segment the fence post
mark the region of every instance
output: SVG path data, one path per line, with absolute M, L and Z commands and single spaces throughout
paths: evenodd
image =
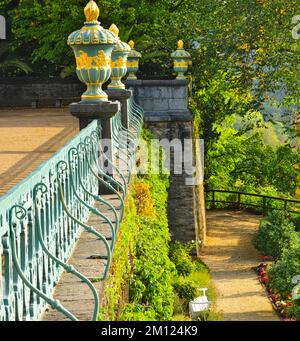
M 238 193 L 238 199 L 237 206 L 238 210 L 241 210 L 241 195 L 242 194 Z
M 215 192 L 216 191 L 212 190 L 212 209 L 215 209 L 216 208 L 215 203 Z
M 263 213 L 266 214 L 266 197 L 263 197 Z

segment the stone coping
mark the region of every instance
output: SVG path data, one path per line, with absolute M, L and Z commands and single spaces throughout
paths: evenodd
M 187 86 L 190 82 L 190 80 L 189 79 L 181 80 L 174 79 L 172 80 L 128 80 L 124 81 L 124 84 L 129 87 L 132 86 L 177 86 Z
M 145 122 L 189 122 L 193 121 L 194 116 L 192 112 L 188 110 L 184 111 L 175 112 L 173 111 L 169 113 L 165 111 L 163 112 L 145 112 L 145 119 L 144 117 Z

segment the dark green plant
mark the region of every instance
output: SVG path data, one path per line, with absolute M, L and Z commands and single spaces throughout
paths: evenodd
M 295 226 L 296 231 L 299 232 L 300 232 L 300 216 L 296 217 L 292 217 L 291 220 Z
M 174 284 L 174 289 L 178 296 L 183 299 L 185 300 L 186 304 L 189 304 L 187 303 L 197 297 L 197 284 L 191 281 L 187 280 L 183 278 L 179 278 Z
M 298 299 L 296 303 L 295 301 L 294 304 L 290 307 L 288 309 L 288 313 L 289 317 L 291 317 L 295 318 L 300 321 L 300 303 Z
M 270 287 L 277 293 L 281 296 L 282 299 L 286 299 L 290 295 L 292 294 L 292 291 L 295 285 L 292 282 L 293 277 L 300 274 L 300 242 L 298 245 L 284 251 L 281 259 L 276 263 L 270 267 L 268 271 Z
M 168 244 L 170 236 L 168 229 L 168 225 L 163 224 L 157 217 L 156 219 L 150 218 L 148 219 L 144 218 L 139 221 L 139 228 L 140 236 L 136 243 L 134 250 L 135 256 L 133 275 L 130 282 L 130 301 L 142 305 L 150 305 L 155 312 L 155 318 L 158 320 L 170 320 L 173 313 L 173 292 L 172 281 L 175 271 L 174 265 L 170 260 L 168 256 Z
M 177 241 L 174 242 L 170 244 L 170 257 L 171 261 L 175 264 L 176 269 L 179 275 L 186 276 L 190 274 L 193 271 L 194 267 L 194 263 L 190 253 L 195 247 L 194 243 L 183 244 Z
M 134 303 L 129 303 L 124 306 L 120 315 L 117 320 L 124 321 L 154 321 L 156 320 L 156 316 L 155 309 L 152 308 L 154 307 L 149 306 L 145 306 Z
M 1 42 L 0 45 L 0 74 L 5 74 L 14 75 L 18 73 L 23 72 L 26 74 L 32 72 L 32 69 L 24 62 L 13 54 L 10 50 L 9 45 L 5 42 Z
M 222 319 L 222 317 L 220 313 L 216 313 L 215 311 L 210 310 L 206 310 L 201 312 L 196 320 L 197 321 L 205 322 L 208 321 L 221 321 Z
M 284 250 L 300 245 L 300 238 L 299 233 L 295 231 L 295 227 L 293 223 L 289 220 L 285 213 L 281 211 L 272 211 L 261 223 L 257 232 L 254 236 L 253 241 L 254 246 L 264 255 L 271 256 L 276 260 L 280 259 Z

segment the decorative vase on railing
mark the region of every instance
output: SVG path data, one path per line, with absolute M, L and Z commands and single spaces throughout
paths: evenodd
M 76 71 L 79 80 L 87 85 L 87 91 L 81 96 L 82 102 L 100 102 L 108 100 L 108 96 L 102 89 L 102 84 L 106 82 L 110 77 L 111 73 L 111 54 L 114 47 L 117 42 L 115 35 L 110 31 L 103 28 L 98 20 L 100 12 L 96 3 L 92 0 L 87 5 L 84 10 L 86 21 L 83 28 L 71 34 L 68 39 L 68 45 L 70 45 L 74 52 L 77 66 Z
M 127 79 L 130 80 L 135 80 L 137 79 L 136 74 L 138 72 L 139 68 L 139 61 L 142 57 L 141 53 L 138 52 L 134 49 L 135 45 L 134 41 L 132 40 L 128 43 L 131 49 L 131 50 L 128 57 L 127 63 L 127 67 L 129 75 L 128 75 Z
M 109 29 L 115 36 L 117 42 L 112 52 L 111 61 L 111 82 L 108 86 L 109 89 L 125 89 L 125 85 L 121 82 L 122 78 L 126 76 L 127 72 L 127 59 L 129 54 L 131 50 L 130 46 L 126 43 L 121 41 L 119 37 L 119 31 L 118 27 L 114 24 L 112 24 Z
M 176 80 L 177 79 L 186 79 L 185 74 L 188 71 L 189 65 L 191 62 L 191 55 L 186 51 L 183 49 L 184 44 L 182 40 L 178 40 L 178 49 L 170 55 L 174 61 L 174 70 L 177 74 Z

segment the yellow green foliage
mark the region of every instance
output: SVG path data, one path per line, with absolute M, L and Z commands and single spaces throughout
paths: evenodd
M 134 197 L 137 213 L 139 216 L 144 217 L 155 217 L 156 215 L 156 211 L 154 207 L 154 201 L 152 197 L 151 192 L 150 184 L 144 182 L 144 181 L 139 180 L 134 183 L 133 187 L 134 193 Z

